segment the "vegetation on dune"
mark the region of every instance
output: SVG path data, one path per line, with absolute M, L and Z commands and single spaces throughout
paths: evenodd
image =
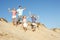
M 3 21 L 8 22 L 5 18 L 0 18 L 0 21 Z

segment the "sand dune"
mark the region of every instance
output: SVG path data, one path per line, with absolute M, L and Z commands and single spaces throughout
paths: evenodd
M 55 32 L 60 33 L 60 29 L 58 28 L 53 28 L 52 30 Z
M 17 27 L 12 25 L 12 23 L 7 22 L 9 23 L 1 21 L 0 22 L 0 40 L 60 40 L 60 30 L 56 29 L 54 32 L 54 30 L 50 30 L 48 29 L 42 24 L 39 25 L 39 29 L 37 28 L 36 27 L 36 31 L 33 32 L 30 27 L 31 26 L 29 26 L 27 31 L 25 32 L 22 27 L 23 26 L 19 25 Z M 56 31 L 56 32 L 55 33 L 55 31 Z

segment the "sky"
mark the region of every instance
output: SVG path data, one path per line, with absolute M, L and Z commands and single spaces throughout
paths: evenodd
M 29 16 L 29 11 L 33 14 L 38 15 L 39 16 L 39 20 L 38 21 L 43 24 L 48 28 L 60 28 L 60 0 L 0 0 L 0 18 L 4 18 L 8 20 L 10 23 L 12 21 L 12 17 L 11 19 L 12 13 L 10 13 L 8 12 L 8 8 L 12 8 L 10 9 L 14 8 L 18 9 L 19 4 L 20 5 L 24 8 L 25 6 L 26 9 L 23 13 L 23 15 Z M 31 19 L 27 19 L 30 20 L 31 22 Z

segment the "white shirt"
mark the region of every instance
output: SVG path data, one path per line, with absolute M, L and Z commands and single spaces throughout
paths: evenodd
M 21 16 L 23 14 L 23 10 L 25 9 L 19 9 L 21 8 L 17 9 L 18 16 Z

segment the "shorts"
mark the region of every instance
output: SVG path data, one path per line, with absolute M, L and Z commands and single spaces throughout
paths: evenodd
M 37 26 L 37 24 L 35 23 L 33 23 L 31 24 Z
M 12 18 L 16 18 L 16 16 L 12 16 Z

